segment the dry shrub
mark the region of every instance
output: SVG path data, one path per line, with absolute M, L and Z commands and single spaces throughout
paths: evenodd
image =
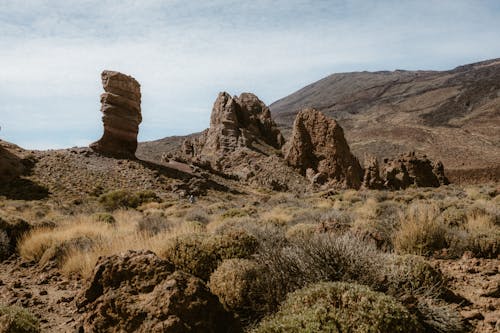
M 261 220 L 263 224 L 264 223 L 274 224 L 279 226 L 283 226 L 289 223 L 293 218 L 293 214 L 290 209 L 286 208 L 279 207 L 275 207 L 269 211 L 264 212 L 260 217 Z
M 394 256 L 388 257 L 389 261 L 386 267 L 387 273 L 387 279 L 388 293 L 395 296 L 419 296 L 440 297 L 445 296 L 448 292 L 447 283 L 440 270 L 435 268 L 431 265 L 422 257 L 414 255 L 404 255 L 402 256 Z
M 446 304 L 431 298 L 420 299 L 416 306 L 416 316 L 422 324 L 426 332 L 435 333 L 461 333 L 470 332 L 470 328 L 464 321 L 460 314 L 453 308 Z
M 26 235 L 21 241 L 18 246 L 19 252 L 22 257 L 27 260 L 31 260 L 40 261 L 41 264 L 45 264 L 50 259 L 58 259 L 61 263 L 63 258 L 68 252 L 70 244 L 78 245 L 83 244 L 78 240 L 86 240 L 83 243 L 96 242 L 101 241 L 104 235 L 109 234 L 111 226 L 102 223 L 96 222 L 90 217 L 80 217 L 71 223 L 67 223 L 55 229 L 48 229 L 42 228 L 33 230 Z
M 317 233 L 318 229 L 318 226 L 313 224 L 307 223 L 300 223 L 294 225 L 287 229 L 286 233 L 285 235 L 287 240 L 292 240 L 297 238 L 302 239 L 308 238 L 313 236 L 313 235 Z
M 475 257 L 490 258 L 497 258 L 500 254 L 500 227 L 495 224 L 495 217 L 477 211 L 468 215 L 465 225 L 456 228 L 448 235 L 450 246 L 450 253 L 456 256 L 460 256 L 466 251 L 470 251 Z
M 446 226 L 438 217 L 440 213 L 439 208 L 435 205 L 418 203 L 410 206 L 405 214 L 401 218 L 400 226 L 393 236 L 393 243 L 397 252 L 403 254 L 430 255 L 436 251 L 447 247 L 447 243 L 446 239 L 448 230 Z
M 159 255 L 163 257 L 175 265 L 176 269 L 182 270 L 190 273 L 207 281 L 211 273 L 215 270 L 222 260 L 234 258 L 248 258 L 254 253 L 257 247 L 257 240 L 249 234 L 242 232 L 235 232 L 222 235 L 212 235 L 204 233 L 195 233 L 176 236 L 165 239 L 163 244 L 159 250 Z
M 258 319 L 270 311 L 269 306 L 268 293 L 266 289 L 265 278 L 267 273 L 263 267 L 254 261 L 246 259 L 229 259 L 223 261 L 221 264 L 210 277 L 209 285 L 211 292 L 218 296 L 222 304 L 232 312 L 237 314 L 240 320 L 245 324 L 249 324 Z
M 348 234 L 337 236 L 333 234 L 319 234 L 312 237 L 298 238 L 287 241 L 283 235 L 273 230 L 257 237 L 261 243 L 256 259 L 267 271 L 265 284 L 269 299 L 269 307 L 275 309 L 288 293 L 301 288 L 311 283 L 322 281 L 356 281 L 363 284 L 378 285 L 382 280 L 383 267 L 385 262 L 385 255 L 379 252 L 373 247 Z
M 210 221 L 210 217 L 205 210 L 200 207 L 196 207 L 189 210 L 184 217 L 186 221 L 192 221 L 201 223 L 207 225 Z
M 153 214 L 142 217 L 137 224 L 137 228 L 138 232 L 154 235 L 158 234 L 168 229 L 170 225 L 168 219 L 164 216 L 160 214 Z
M 324 332 L 335 333 L 350 332 L 354 333 L 377 332 L 400 332 L 411 333 L 424 331 L 413 315 L 409 313 L 407 309 L 391 297 L 371 290 L 365 286 L 339 282 L 323 282 L 299 290 L 289 295 L 276 314 L 262 321 L 253 333 L 266 333 L 283 332 L 292 333 L 297 332 L 320 333 Z
M 36 333 L 41 332 L 40 324 L 37 318 L 27 310 L 23 308 L 15 306 L 0 306 L 0 332 L 9 333 Z

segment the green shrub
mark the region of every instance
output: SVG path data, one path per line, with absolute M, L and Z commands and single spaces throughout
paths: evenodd
M 98 221 L 99 222 L 103 222 L 112 225 L 114 225 L 116 222 L 115 218 L 109 213 L 95 213 L 93 216 L 94 220 Z
M 388 265 L 386 266 L 388 274 L 387 277 L 387 283 L 388 293 L 395 296 L 412 295 L 422 295 L 436 297 L 443 296 L 448 293 L 447 283 L 440 270 L 435 268 L 431 265 L 422 257 L 414 255 L 405 255 L 401 256 L 391 256 Z
M 299 333 L 338 333 L 349 332 L 356 333 L 403 332 L 407 333 L 418 332 L 423 332 L 422 328 L 414 317 L 409 313 L 407 309 L 391 297 L 372 290 L 365 286 L 339 282 L 322 282 L 297 291 L 289 295 L 276 314 L 262 321 L 253 333 L 272 333 L 276 332 Z
M 229 259 L 224 261 L 210 277 L 209 285 L 211 292 L 218 296 L 221 303 L 230 311 L 237 314 L 240 320 L 246 324 L 258 319 L 270 311 L 268 297 L 269 293 L 266 287 L 265 281 L 267 273 L 263 267 L 254 261 L 246 259 Z
M 157 195 L 153 192 L 149 191 L 144 191 L 132 193 L 128 191 L 124 190 L 116 190 L 103 194 L 99 197 L 99 201 L 103 206 L 107 210 L 111 211 L 115 210 L 119 208 L 136 208 L 145 203 L 152 202 L 161 202 Z
M 0 332 L 7 333 L 36 333 L 41 332 L 40 325 L 38 319 L 33 315 L 26 310 L 20 307 L 14 306 L 0 306 Z
M 211 235 L 203 233 L 191 234 L 184 234 L 166 240 L 160 254 L 169 261 L 174 264 L 176 268 L 190 273 L 207 281 L 212 273 L 217 267 L 222 260 L 234 258 L 248 258 L 254 253 L 258 245 L 255 238 L 243 232 L 233 232 L 233 233 L 222 235 Z

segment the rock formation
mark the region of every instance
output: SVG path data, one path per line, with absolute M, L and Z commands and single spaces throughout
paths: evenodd
M 103 87 L 105 91 L 101 96 L 101 110 L 103 114 L 104 133 L 101 139 L 90 146 L 93 150 L 103 154 L 121 158 L 134 158 L 137 147 L 137 137 L 140 124 L 142 120 L 141 111 L 141 99 L 140 84 L 132 77 L 118 72 L 105 70 L 101 73 Z
M 356 157 L 352 154 L 344 136 L 343 130 L 335 120 L 327 117 L 320 112 L 313 109 L 305 109 L 300 111 L 295 120 L 293 125 L 293 129 L 290 141 L 287 145 L 285 156 L 287 163 L 291 166 L 298 169 L 301 173 L 318 182 L 332 182 L 350 188 L 359 188 L 363 175 L 363 171 Z
M 0 183 L 7 182 L 17 177 L 22 174 L 25 168 L 22 162 L 22 159 L 12 152 L 15 148 L 14 146 L 0 141 Z
M 363 188 L 376 189 L 381 189 L 384 187 L 384 183 L 380 175 L 380 170 L 378 161 L 376 157 L 372 156 L 367 156 L 365 159 L 365 168 L 362 186 Z
M 276 125 L 272 119 L 269 108 L 256 96 L 250 93 L 244 93 L 237 97 L 231 97 L 227 92 L 222 92 L 218 96 L 213 106 L 210 123 L 210 128 L 201 133 L 197 138 L 187 140 L 182 144 L 181 152 L 184 157 L 206 160 L 210 161 L 215 169 L 220 169 L 221 160 L 225 158 L 231 153 L 236 151 L 241 148 L 248 148 L 251 150 L 259 150 L 263 144 L 276 149 L 281 148 L 284 143 L 284 139 Z
M 180 271 L 175 271 L 173 265 L 149 251 L 130 251 L 122 255 L 115 255 L 100 258 L 95 269 L 89 285 L 78 298 L 77 303 L 79 311 L 83 313 L 80 332 L 214 332 L 242 332 L 238 324 L 230 313 L 225 310 L 215 295 L 211 294 L 201 279 Z
M 384 181 L 384 187 L 391 189 L 404 189 L 412 185 L 419 187 L 438 187 L 441 185 L 447 185 L 449 182 L 444 173 L 444 165 L 439 161 L 433 164 L 426 156 L 417 156 L 414 151 L 395 159 L 391 160 L 385 158 L 382 170 L 382 177 Z

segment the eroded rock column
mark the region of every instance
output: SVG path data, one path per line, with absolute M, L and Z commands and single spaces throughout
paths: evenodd
M 135 158 L 135 154 L 137 147 L 137 137 L 139 129 L 139 125 L 142 121 L 141 110 L 141 99 L 140 84 L 133 77 L 114 71 L 110 71 L 104 70 L 101 75 L 103 87 L 105 92 L 101 95 L 101 111 L 103 115 L 104 134 L 100 140 L 90 145 L 93 150 L 106 155 L 123 158 Z

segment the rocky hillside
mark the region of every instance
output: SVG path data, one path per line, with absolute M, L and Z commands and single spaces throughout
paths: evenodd
M 296 114 L 305 107 L 313 107 L 336 119 L 344 128 L 347 139 L 354 154 L 363 160 L 365 153 L 372 154 L 380 158 L 393 157 L 401 153 L 414 150 L 426 154 L 432 158 L 442 160 L 452 180 L 498 180 L 500 176 L 500 93 L 500 58 L 459 67 L 448 71 L 402 71 L 362 72 L 334 74 L 312 84 L 270 105 L 273 116 L 284 135 L 288 138 Z

